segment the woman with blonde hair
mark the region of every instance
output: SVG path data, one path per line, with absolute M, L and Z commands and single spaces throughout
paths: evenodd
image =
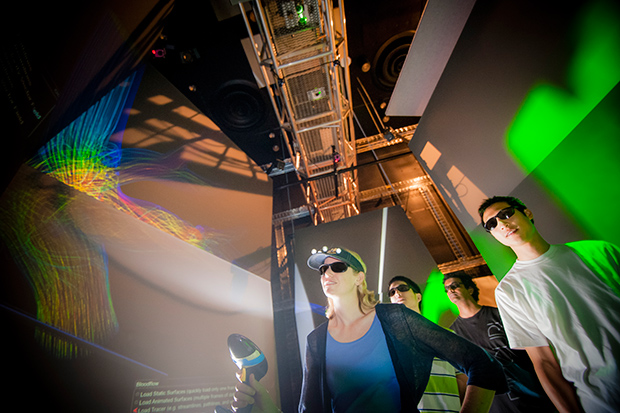
M 327 320 L 307 336 L 306 358 L 299 412 L 417 412 L 417 406 L 427 384 L 434 356 L 446 360 L 465 373 L 469 378 L 461 412 L 488 412 L 496 390 L 504 393 L 506 385 L 501 365 L 478 346 L 429 321 L 405 306 L 394 304 L 378 304 L 372 291 L 368 290 L 366 279 L 366 265 L 358 254 L 341 247 L 316 252 L 308 258 L 308 266 L 320 273 L 323 291 L 328 300 Z M 278 411 L 260 383 L 251 378 L 249 384 L 239 383 L 233 407 L 241 407 L 254 403 L 252 413 Z

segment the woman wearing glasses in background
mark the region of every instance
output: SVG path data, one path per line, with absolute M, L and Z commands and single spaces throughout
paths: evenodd
M 366 266 L 358 254 L 343 247 L 320 251 L 308 257 L 308 266 L 321 274 L 321 284 L 328 301 L 326 315 L 328 320 L 310 333 L 307 339 L 306 358 L 299 412 L 417 412 L 417 406 L 427 384 L 434 356 L 449 361 L 470 377 L 460 412 L 487 412 L 496 391 L 505 392 L 506 385 L 501 365 L 479 347 L 435 324 L 403 305 L 377 303 L 374 292 L 368 290 L 365 276 Z M 253 413 L 278 411 L 261 384 L 251 377 L 249 384 L 239 383 L 233 407 L 242 407 L 253 403 Z

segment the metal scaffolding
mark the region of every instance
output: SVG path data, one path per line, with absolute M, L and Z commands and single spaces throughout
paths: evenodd
M 253 0 L 250 7 L 239 4 L 248 32 L 253 41 L 255 55 L 260 67 L 264 82 L 269 86 L 270 97 L 281 128 L 287 134 L 286 144 L 291 157 L 290 161 L 301 178 L 307 178 L 352 167 L 356 164 L 356 153 L 351 99 L 345 22 L 343 6 L 335 7 L 330 0 L 311 0 L 295 1 L 273 0 Z M 359 205 L 357 198 L 357 178 L 355 170 L 344 173 L 333 173 L 333 179 L 311 180 L 304 184 L 308 204 L 315 223 L 332 221 L 359 214 Z M 252 21 L 256 21 L 258 33 L 254 33 Z

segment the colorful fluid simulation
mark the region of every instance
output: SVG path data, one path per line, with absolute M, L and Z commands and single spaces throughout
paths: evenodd
M 104 246 L 82 231 L 76 222 L 82 219 L 78 211 L 85 203 L 83 194 L 113 207 L 195 246 L 207 250 L 211 240 L 204 228 L 192 226 L 161 207 L 127 197 L 119 190 L 122 184 L 144 179 L 173 179 L 177 181 L 204 184 L 199 178 L 178 167 L 167 166 L 163 156 L 146 150 L 121 149 L 120 145 L 110 142 L 111 135 L 119 129 L 122 117 L 138 75 L 134 74 L 93 106 L 46 144 L 30 162 L 20 170 L 0 201 L 0 212 L 4 218 L 0 223 L 2 237 L 17 265 L 30 284 L 36 305 L 36 320 L 55 329 L 37 328 L 36 339 L 55 356 L 62 358 L 74 358 L 88 352 L 74 337 L 96 344 L 104 344 L 118 328 L 108 280 L 107 256 Z M 68 333 L 64 337 L 58 330 Z

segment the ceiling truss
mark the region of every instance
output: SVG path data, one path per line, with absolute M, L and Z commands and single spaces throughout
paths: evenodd
M 436 198 L 434 184 L 427 174 L 360 191 L 358 180 L 358 168 L 370 165 L 358 165 L 358 154 L 410 141 L 418 125 L 413 125 L 395 130 L 388 128 L 375 135 L 356 139 L 354 135 L 354 120 L 348 64 L 348 56 L 345 21 L 343 7 L 335 7 L 330 0 L 253 0 L 239 4 L 250 38 L 254 39 L 253 48 L 265 84 L 269 86 L 269 95 L 281 129 L 285 135 L 288 152 L 292 156 L 269 170 L 270 176 L 295 172 L 300 180 L 290 185 L 301 185 L 305 195 L 306 204 L 274 215 L 274 225 L 281 226 L 287 221 L 310 217 L 315 225 L 354 216 L 361 212 L 360 204 L 370 200 L 415 193 L 423 199 L 456 258 L 453 262 L 440 263 L 442 273 L 484 265 L 481 256 L 469 254 L 444 215 L 443 208 Z M 377 158 L 372 164 L 379 164 L 391 160 Z

